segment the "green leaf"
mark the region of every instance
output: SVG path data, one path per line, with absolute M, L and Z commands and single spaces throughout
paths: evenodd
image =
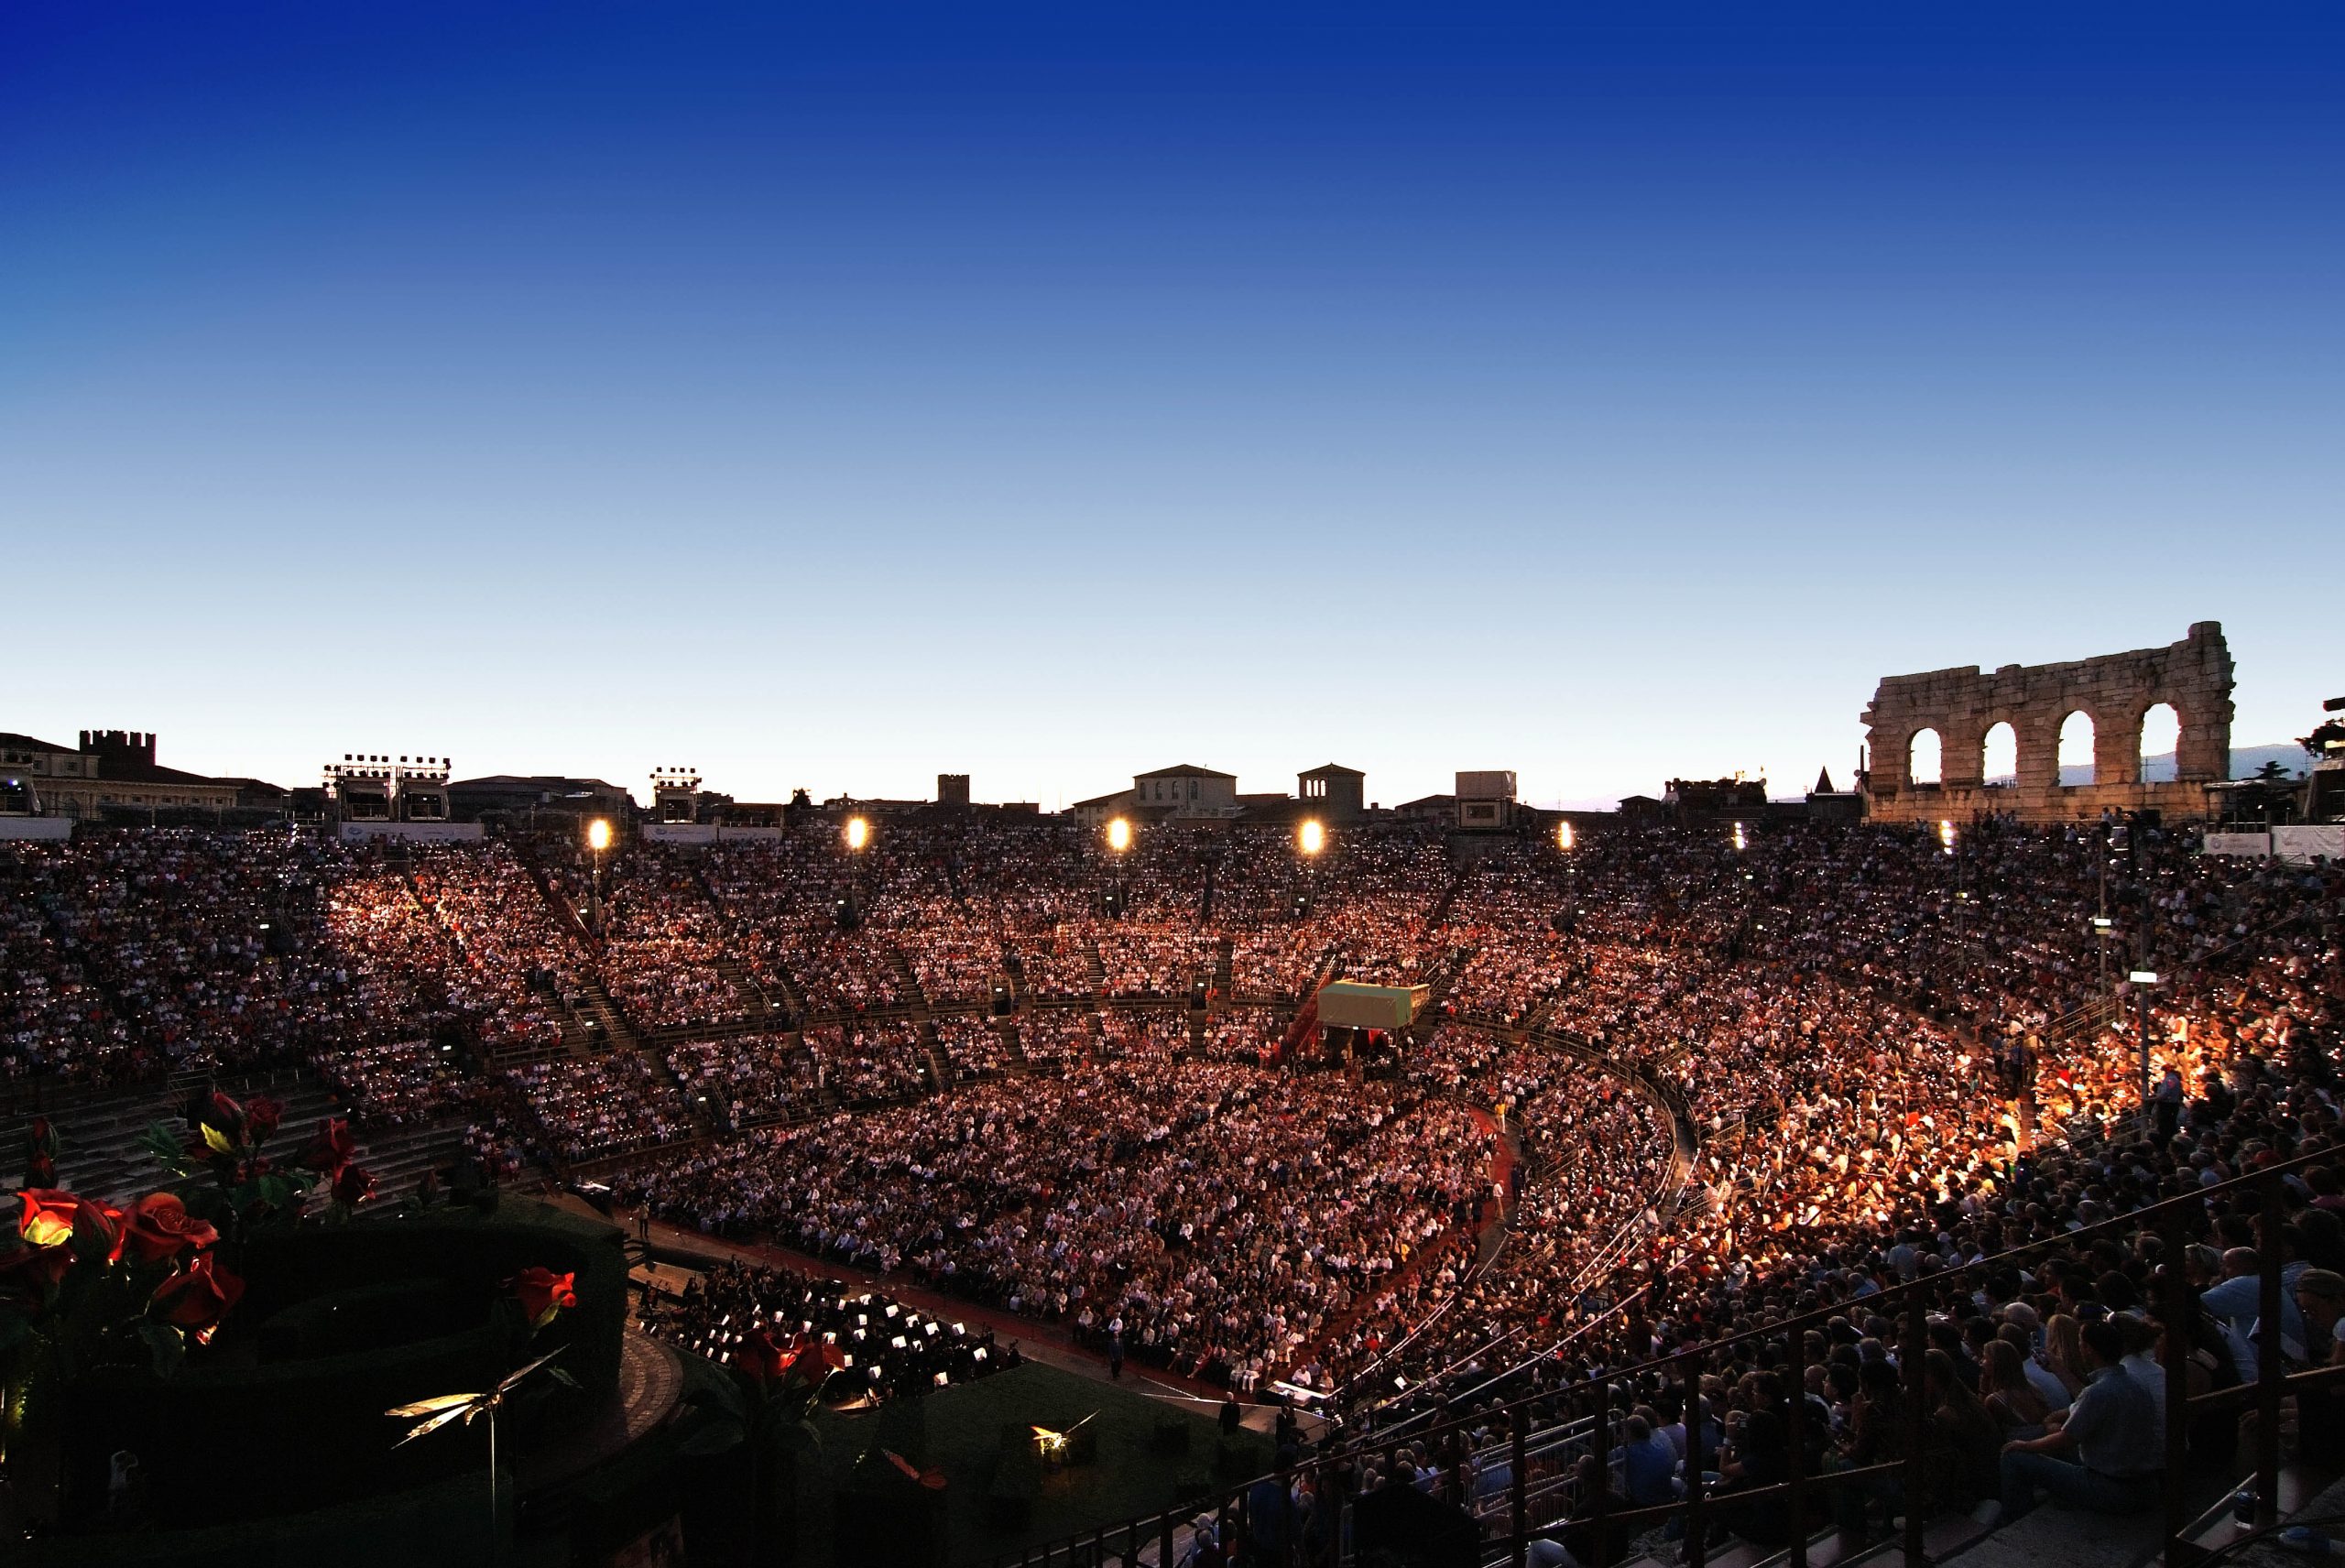
M 206 1122 L 202 1127 L 202 1138 L 207 1147 L 219 1155 L 232 1155 L 237 1147 L 218 1128 Z
M 168 1168 L 180 1171 L 185 1168 L 185 1148 L 180 1139 L 166 1123 L 155 1122 L 149 1124 L 142 1140 L 145 1148 Z
M 578 1389 L 581 1386 L 574 1377 L 562 1368 L 556 1367 L 550 1369 L 549 1375 L 555 1380 L 565 1387 L 573 1389 Z
M 262 1200 L 278 1208 L 287 1207 L 295 1191 L 282 1176 L 271 1174 L 261 1177 L 257 1183 Z
M 185 1345 L 183 1332 L 175 1326 L 149 1321 L 138 1324 L 138 1334 L 146 1343 L 151 1355 L 154 1372 L 158 1378 L 168 1380 L 175 1375 L 184 1361 Z

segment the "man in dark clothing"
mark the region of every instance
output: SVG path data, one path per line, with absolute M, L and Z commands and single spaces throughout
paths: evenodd
M 1610 1483 L 1606 1470 L 1591 1454 L 1577 1461 L 1576 1495 L 1580 1500 L 1562 1530 L 1531 1541 L 1527 1560 L 1537 1568 L 1562 1568 L 1566 1563 L 1581 1568 L 1610 1568 L 1628 1560 L 1637 1531 L 1631 1526 L 1612 1522 L 1631 1509 L 1631 1500 Z M 1604 1490 L 1602 1524 L 1599 1530 L 1596 1492 L 1599 1485 Z
M 2040 1438 L 2007 1443 L 2001 1458 L 2004 1521 L 2017 1519 L 2034 1508 L 2039 1486 L 2056 1501 L 2097 1512 L 2127 1514 L 2149 1508 L 2157 1499 L 2164 1482 L 2163 1426 L 2149 1391 L 2122 1368 L 2123 1345 L 2119 1330 L 2105 1318 L 2085 1323 L 2081 1335 L 2086 1384 L 2059 1425 Z

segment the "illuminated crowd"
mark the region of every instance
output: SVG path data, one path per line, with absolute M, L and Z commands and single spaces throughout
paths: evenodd
M 699 849 L 634 844 L 591 860 L 565 839 L 519 836 L 389 855 L 293 831 L 87 833 L 67 844 L 0 844 L 0 1074 L 84 1087 L 305 1063 L 378 1124 L 462 1118 L 554 1168 L 628 1157 L 613 1181 L 674 1223 L 913 1279 L 1243 1391 L 1285 1384 L 1375 1423 L 1459 1416 L 1809 1307 L 1847 1306 L 1808 1360 L 1826 1448 L 1862 1449 L 1869 1369 L 1890 1354 L 1865 1295 L 2334 1143 L 2340 872 L 2198 856 L 2187 833 L 1965 824 L 1951 832 L 1794 822 L 1591 825 L 1572 844 L 1525 833 L 1456 859 L 1438 829 L 1381 824 L 1338 832 L 1306 857 L 1285 829 L 1150 827 L 1117 849 L 1071 822 L 883 820 L 858 850 L 820 816 L 771 839 Z M 1952 1381 L 2025 1410 L 2003 1343 L 2044 1403 L 2078 1376 L 2080 1323 L 2155 1336 L 2143 1301 L 2158 1249 L 2138 1237 L 1945 1295 L 1933 1342 Z M 1623 1385 L 1624 1412 L 1663 1436 L 1702 1401 L 1753 1457 L 1793 1410 L 1775 1349 L 1719 1355 L 1698 1388 L 1662 1376 Z M 1406 1037 L 1290 1049 L 1294 1009 L 1327 977 L 1429 987 L 1431 1010 Z M 2345 1164 L 2318 1165 L 2291 1200 L 2295 1262 L 2345 1271 Z M 1358 1487 L 1422 1481 L 1471 1497 L 1480 1447 L 1396 1440 L 1353 1473 Z M 2210 1290 L 2253 1233 L 2235 1205 L 2209 1213 L 2187 1264 Z M 2155 1078 L 2176 1075 L 2161 1135 L 2137 1137 L 2144 1025 Z M 2111 1007 L 2118 981 L 2144 961 L 2161 976 L 2139 1012 Z M 2200 1345 L 2214 1379 L 2240 1374 L 2237 1324 Z M 1974 1462 L 1941 1500 L 1988 1503 L 1992 1463 Z M 1610 1470 L 1573 1480 L 1561 1460 L 1554 1495 L 1576 1508 Z

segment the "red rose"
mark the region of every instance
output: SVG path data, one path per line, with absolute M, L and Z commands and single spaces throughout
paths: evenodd
M 71 1208 L 48 1201 L 63 1195 L 36 1190 L 15 1194 L 0 1202 L 14 1208 L 0 1226 L 0 1298 L 23 1300 L 27 1305 L 37 1305 L 62 1279 L 72 1263 Z
M 213 1226 L 190 1214 L 181 1200 L 170 1192 L 155 1192 L 137 1201 L 129 1213 L 126 1239 L 128 1250 L 141 1262 L 149 1264 L 170 1260 L 188 1249 L 207 1247 L 218 1239 Z
M 192 1255 L 184 1269 L 162 1280 L 151 1298 L 150 1308 L 162 1321 L 184 1328 L 209 1333 L 239 1301 L 245 1288 L 243 1279 L 213 1266 L 212 1252 L 201 1251 Z
M 305 1168 L 330 1175 L 337 1175 L 355 1154 L 355 1143 L 345 1118 L 329 1117 L 321 1120 L 318 1130 L 296 1158 L 296 1162 Z
M 555 1274 L 541 1266 L 531 1266 L 508 1282 L 532 1327 L 543 1327 L 560 1312 L 575 1306 L 574 1273 Z
M 59 1277 L 75 1258 L 107 1264 L 119 1258 L 124 1240 L 123 1216 L 119 1209 L 52 1188 L 27 1188 L 18 1193 L 17 1234 L 25 1244 L 44 1258 L 41 1266 L 52 1278 Z M 16 1259 L 14 1267 L 26 1267 L 27 1260 Z
M 331 1194 L 333 1200 L 347 1206 L 354 1207 L 371 1194 L 375 1186 L 375 1178 L 361 1167 L 354 1163 L 344 1166 L 333 1181 Z
M 72 1237 L 74 1212 L 81 1201 L 72 1193 L 47 1188 L 27 1188 L 17 1194 L 20 1206 L 17 1231 L 28 1246 L 40 1249 L 61 1247 Z
M 769 1330 L 761 1326 L 748 1333 L 733 1353 L 733 1365 L 761 1383 L 781 1377 L 788 1373 L 796 1358 L 796 1349 L 785 1350 L 773 1337 Z
M 217 1091 L 207 1093 L 199 1091 L 191 1097 L 187 1119 L 199 1129 L 207 1127 L 214 1129 L 232 1144 L 241 1140 L 245 1122 L 245 1109 L 230 1096 Z
M 256 1096 L 246 1103 L 244 1111 L 248 1140 L 256 1144 L 265 1141 L 278 1130 L 282 1118 L 284 1107 L 281 1102 L 267 1096 Z

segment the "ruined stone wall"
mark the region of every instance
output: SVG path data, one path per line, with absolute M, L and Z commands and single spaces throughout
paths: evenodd
M 2204 786 L 2229 777 L 2233 667 L 2219 622 L 2201 622 L 2176 644 L 2065 663 L 2003 667 L 1987 675 L 1975 666 L 1885 678 L 1860 719 L 1868 726 L 1870 763 L 1864 788 L 1871 817 L 1890 822 L 1967 820 L 1979 813 L 2013 814 L 2030 822 L 2096 819 L 2106 810 L 2158 809 L 2173 819 L 2196 819 L 2208 811 Z M 2160 702 L 2171 704 L 2181 722 L 2176 780 L 2144 784 L 2140 778 L 2141 729 L 2145 713 Z M 2065 787 L 2059 783 L 2058 738 L 2064 722 L 2077 711 L 2088 714 L 2095 731 L 2094 782 Z M 1991 787 L 1984 781 L 1983 757 L 1987 733 L 1998 723 L 2012 724 L 2017 741 L 2016 783 Z M 1914 738 L 1925 729 L 1936 732 L 1941 745 L 1941 783 L 1914 785 L 1907 776 Z

